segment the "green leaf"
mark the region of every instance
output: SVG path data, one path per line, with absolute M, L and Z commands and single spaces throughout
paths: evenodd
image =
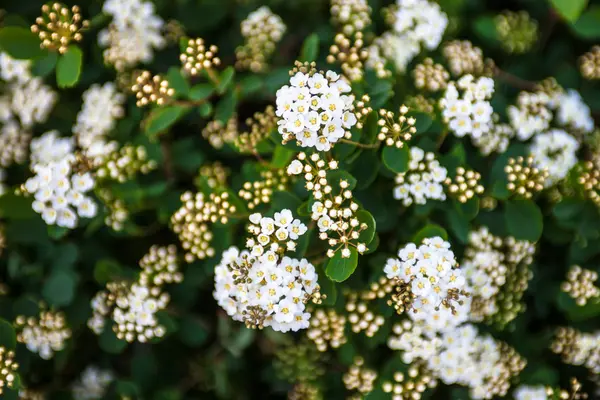
M 108 325 L 104 327 L 104 331 L 100 334 L 99 339 L 99 344 L 101 349 L 106 352 L 112 354 L 119 354 L 123 352 L 127 346 L 127 342 L 124 340 L 119 340 L 116 336 L 111 327 L 109 323 Z
M 56 75 L 57 85 L 61 88 L 66 88 L 75 86 L 79 80 L 82 68 L 83 54 L 80 48 L 74 45 L 70 45 L 67 52 L 59 57 L 56 68 Z
M 189 97 L 191 100 L 198 101 L 206 99 L 211 96 L 214 92 L 214 87 L 209 84 L 199 84 L 192 87 L 189 92 Z
M 600 38 L 600 6 L 596 5 L 592 5 L 589 9 L 584 12 L 571 26 L 572 30 L 581 38 L 591 40 Z
M 67 271 L 62 271 L 58 270 L 52 274 L 45 283 L 42 290 L 42 294 L 49 304 L 59 307 L 65 306 L 70 304 L 74 297 L 77 277 L 73 272 Z
M 38 58 L 33 61 L 31 69 L 32 73 L 36 76 L 40 77 L 44 77 L 48 75 L 53 71 L 56 66 L 58 59 L 58 54 L 55 52 L 48 52 L 44 57 Z
M 225 123 L 232 117 L 235 111 L 237 104 L 237 99 L 234 91 L 230 91 L 220 100 L 216 107 L 215 112 L 215 119 Z
M 505 212 L 505 220 L 508 232 L 512 236 L 519 240 L 526 240 L 534 242 L 540 238 L 543 230 L 543 217 L 540 209 L 532 200 L 511 200 L 506 203 Z
M 262 89 L 263 87 L 263 80 L 258 76 L 254 75 L 250 75 L 242 79 L 239 83 L 239 92 L 241 97 L 244 98 L 249 95 Z
M 359 241 L 368 245 L 373 239 L 375 235 L 376 229 L 376 222 L 372 214 L 365 210 L 359 210 L 355 215 L 358 220 L 361 224 L 364 223 L 368 226 L 366 229 L 360 232 Z
M 273 154 L 273 157 L 271 161 L 271 165 L 276 168 L 285 168 L 289 165 L 290 161 L 294 156 L 296 152 L 285 147 L 280 145 L 277 145 Z
M 440 226 L 436 224 L 428 224 L 416 233 L 413 237 L 411 241 L 416 244 L 419 245 L 425 238 L 440 237 L 445 240 L 448 240 L 448 235 L 445 229 Z
M 44 55 L 45 51 L 40 48 L 40 39 L 28 29 L 14 26 L 8 26 L 0 29 L 0 48 L 13 58 L 18 59 L 32 59 L 40 57 Z
M 165 131 L 179 120 L 187 112 L 187 108 L 179 106 L 168 106 L 153 110 L 149 116 L 144 127 L 146 133 L 149 137 L 153 138 Z
M 319 45 L 320 41 L 319 37 L 315 32 L 306 38 L 303 44 L 301 52 L 300 61 L 309 62 L 316 61 L 318 55 L 319 49 Z
M 0 217 L 4 217 L 8 219 L 13 219 L 18 220 L 33 218 L 36 214 L 32 207 L 32 199 L 19 196 L 9 192 L 0 196 Z
M 283 209 L 288 209 L 295 213 L 295 212 L 301 204 L 301 200 L 293 194 L 289 192 L 285 191 L 277 191 L 273 193 L 271 203 L 273 211 L 279 211 Z
M 119 276 L 121 272 L 121 268 L 119 264 L 115 261 L 110 259 L 102 259 L 95 264 L 94 271 L 94 278 L 98 284 L 104 285 L 109 282 L 115 280 L 115 278 Z
M 481 16 L 476 18 L 473 22 L 473 29 L 475 33 L 483 39 L 489 44 L 493 44 L 497 42 L 497 37 L 496 24 L 493 16 Z
M 409 163 L 410 157 L 410 152 L 407 146 L 403 146 L 402 148 L 398 148 L 394 146 L 385 146 L 382 152 L 382 160 L 385 166 L 390 170 L 396 173 L 402 173 L 407 171 Z
M 190 91 L 190 86 L 186 78 L 182 74 L 180 68 L 176 67 L 170 67 L 167 74 L 167 79 L 170 87 L 174 89 L 176 98 L 183 97 L 187 96 Z
M 135 382 L 129 381 L 121 380 L 116 382 L 115 389 L 117 393 L 123 397 L 128 398 L 138 398 L 140 391 L 138 387 Z
M 339 188 L 339 184 L 342 180 L 348 183 L 347 189 L 353 190 L 356 187 L 357 181 L 350 173 L 344 170 L 338 169 L 337 170 L 329 171 L 327 174 L 327 179 L 328 183 L 332 186 L 334 191 Z
M 8 350 L 16 350 L 16 336 L 14 328 L 11 323 L 5 320 L 0 319 L 0 346 L 5 348 Z
M 235 73 L 235 69 L 231 66 L 229 66 L 221 73 L 219 83 L 217 87 L 216 88 L 217 93 L 221 95 L 224 94 L 231 85 L 232 84 Z
M 185 317 L 181 320 L 180 327 L 178 334 L 182 342 L 191 347 L 198 347 L 202 345 L 208 338 L 209 334 L 207 329 L 197 318 L 191 317 Z
M 338 282 L 342 282 L 349 278 L 354 272 L 358 263 L 358 253 L 356 249 L 350 246 L 350 256 L 347 258 L 343 258 L 341 249 L 337 251 L 327 264 L 326 269 L 326 275 L 333 281 Z
M 588 0 L 549 0 L 552 4 L 554 9 L 566 20 L 570 22 L 575 22 L 579 17 L 587 5 Z

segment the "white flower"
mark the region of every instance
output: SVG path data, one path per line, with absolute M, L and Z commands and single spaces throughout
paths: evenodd
M 287 173 L 290 175 L 297 175 L 303 172 L 303 167 L 302 163 L 298 160 L 293 160 L 290 164 L 287 169 Z
M 14 80 L 20 83 L 24 83 L 33 78 L 30 71 L 31 61 L 29 60 L 18 60 L 14 59 L 4 52 L 0 52 L 0 78 L 5 81 L 9 82 Z
M 594 121 L 592 117 L 590 109 L 577 91 L 570 89 L 565 93 L 560 95 L 558 99 L 558 107 L 556 115 L 559 124 L 570 127 L 578 131 L 588 133 L 594 130 Z
M 533 386 L 521 385 L 514 391 L 514 400 L 546 400 L 548 399 L 545 386 Z
M 395 199 L 402 200 L 404 206 L 410 206 L 413 202 L 417 204 L 425 204 L 427 199 L 442 200 L 446 199 L 442 184 L 447 175 L 447 171 L 444 167 L 440 166 L 438 161 L 434 159 L 433 153 L 426 153 L 421 149 L 417 147 L 411 147 L 410 151 L 409 170 L 396 176 L 396 186 L 393 193 Z
M 537 133 L 547 130 L 552 119 L 552 113 L 550 109 L 552 101 L 550 97 L 544 93 L 535 93 L 521 92 L 518 97 L 517 102 L 517 106 L 508 106 L 507 111 L 509 119 L 511 125 L 516 132 L 517 139 L 524 141 L 527 140 Z
M 94 366 L 89 366 L 82 372 L 80 380 L 73 385 L 72 390 L 72 395 L 75 400 L 92 400 L 99 399 L 103 397 L 110 384 L 114 379 L 112 372 L 105 370 L 101 370 Z
M 539 168 L 544 168 L 548 170 L 549 175 L 545 182 L 546 187 L 551 186 L 565 178 L 570 170 L 578 161 L 576 153 L 579 148 L 579 142 L 563 130 L 554 129 L 544 133 L 535 135 L 530 151 L 534 158 L 535 165 Z

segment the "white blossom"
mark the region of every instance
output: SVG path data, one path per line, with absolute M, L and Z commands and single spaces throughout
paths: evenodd
M 75 400 L 94 400 L 103 398 L 108 387 L 114 379 L 114 376 L 112 372 L 108 370 L 102 370 L 94 366 L 89 366 L 82 372 L 80 380 L 73 385 L 72 390 L 72 395 Z
M 24 83 L 30 80 L 32 77 L 30 70 L 31 62 L 30 60 L 18 60 L 14 59 L 4 52 L 0 52 L 0 78 L 7 82 L 16 81 L 20 83 Z
M 434 153 L 426 152 L 417 147 L 410 147 L 410 155 L 409 168 L 407 172 L 401 173 L 396 176 L 396 186 L 393 193 L 395 199 L 402 200 L 403 206 L 409 206 L 414 203 L 419 204 L 425 204 L 428 199 L 445 201 L 446 197 L 443 188 L 443 183 L 447 176 L 447 170 L 434 159 Z
M 558 98 L 556 117 L 558 124 L 574 129 L 574 130 L 586 133 L 593 131 L 594 127 L 594 121 L 592 117 L 590 109 L 586 103 L 582 99 L 580 94 L 576 90 L 570 89 L 566 93 L 562 93 Z
M 551 186 L 565 178 L 572 167 L 576 164 L 578 159 L 576 154 L 579 148 L 579 144 L 577 140 L 566 132 L 559 129 L 553 129 L 547 132 L 535 135 L 530 150 L 534 158 L 535 165 L 539 168 L 547 169 L 549 175 L 545 182 L 546 187 Z
M 515 400 L 547 400 L 548 398 L 545 386 L 537 386 L 521 385 L 516 388 L 513 395 Z

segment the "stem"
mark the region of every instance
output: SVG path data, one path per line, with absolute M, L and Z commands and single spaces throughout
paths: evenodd
M 444 142 L 446 137 L 447 137 L 448 133 L 448 131 L 447 131 L 442 132 L 442 133 L 437 141 L 436 146 L 437 149 L 439 150 Z
M 371 144 L 366 144 L 352 141 L 347 139 L 341 138 L 339 141 L 343 143 L 349 144 L 360 148 L 371 149 L 375 149 L 379 148 L 380 143 L 379 142 Z
M 209 78 L 213 83 L 216 87 L 217 86 L 220 84 L 220 80 L 218 76 L 212 68 L 209 68 L 205 70 Z
M 188 107 L 192 107 L 201 105 L 207 102 L 208 102 L 209 98 L 205 98 L 207 99 L 198 100 L 194 101 L 195 100 L 175 100 L 169 101 L 167 105 L 174 105 Z
M 530 91 L 530 92 L 535 91 L 536 85 L 534 82 L 528 81 L 511 74 L 496 67 L 494 70 L 494 76 L 499 79 L 516 88 L 523 90 Z
M 173 165 L 171 144 L 168 138 L 164 136 L 160 136 L 160 143 L 161 151 L 163 158 L 163 171 L 166 177 L 169 182 L 173 182 L 175 178 Z

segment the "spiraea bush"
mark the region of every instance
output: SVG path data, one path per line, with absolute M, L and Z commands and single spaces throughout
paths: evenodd
M 600 121 L 600 2 L 593 0 L 174 0 L 96 0 L 59 3 L 26 0 L 0 2 L 0 399 L 276 399 L 455 400 L 499 398 L 525 400 L 600 398 L 600 131 L 595 124 Z

